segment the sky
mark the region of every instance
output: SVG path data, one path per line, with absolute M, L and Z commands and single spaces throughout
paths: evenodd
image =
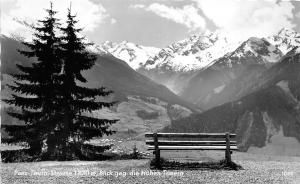
M 97 44 L 107 41 L 120 42 L 127 41 L 146 46 L 152 46 L 161 48 L 188 37 L 193 34 L 201 34 L 206 32 L 221 31 L 226 33 L 233 39 L 245 39 L 251 36 L 262 37 L 274 34 L 283 28 L 288 28 L 300 32 L 300 1 L 258 0 L 71 0 L 52 0 L 54 10 L 58 11 L 57 16 L 63 23 L 66 18 L 67 10 L 72 2 L 72 12 L 77 15 L 79 21 L 78 26 L 84 29 L 83 33 L 88 39 Z M 17 35 L 25 38 L 30 37 L 31 33 L 19 22 L 24 21 L 30 23 L 34 23 L 47 15 L 44 10 L 50 6 L 50 0 L 1 0 L 1 34 L 10 35 Z

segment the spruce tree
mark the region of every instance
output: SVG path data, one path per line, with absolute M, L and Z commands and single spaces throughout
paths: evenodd
M 56 13 L 52 8 L 52 2 L 50 9 L 47 9 L 48 15 L 44 20 L 40 20 L 41 26 L 34 26 L 35 33 L 35 37 L 32 42 L 23 42 L 29 49 L 29 51 L 20 51 L 20 53 L 28 57 L 37 60 L 31 66 L 27 67 L 18 64 L 17 67 L 21 72 L 17 74 L 11 74 L 15 79 L 14 85 L 9 85 L 10 89 L 18 94 L 12 94 L 12 99 L 3 100 L 7 103 L 17 107 L 17 111 L 12 112 L 8 112 L 8 114 L 25 122 L 25 125 L 7 125 L 3 126 L 9 134 L 10 138 L 4 141 L 10 143 L 26 142 L 29 147 L 29 153 L 39 159 L 56 160 L 86 159 L 86 152 L 93 153 L 88 149 L 96 147 L 89 146 L 86 142 L 94 137 L 100 137 L 104 135 L 109 135 L 114 132 L 108 127 L 118 120 L 100 119 L 91 116 L 92 111 L 100 109 L 103 107 L 111 107 L 116 102 L 104 102 L 99 100 L 100 97 L 111 95 L 112 91 L 107 90 L 103 87 L 97 88 L 88 88 L 77 84 L 78 82 L 87 83 L 81 72 L 90 69 L 95 63 L 97 56 L 88 52 L 85 48 L 90 44 L 84 42 L 84 38 L 78 36 L 82 30 L 75 28 L 76 21 L 69 8 L 67 18 L 66 27 L 60 27 L 60 31 L 63 36 L 57 37 L 55 31 L 59 26 L 58 21 L 54 16 Z
M 21 71 L 17 74 L 11 74 L 15 80 L 13 85 L 9 85 L 9 87 L 14 93 L 11 99 L 3 100 L 9 104 L 17 107 L 17 111 L 13 112 L 8 112 L 8 114 L 26 123 L 23 125 L 3 125 L 3 126 L 9 134 L 10 138 L 4 141 L 9 143 L 26 142 L 29 147 L 29 153 L 36 156 L 41 154 L 43 143 L 56 127 L 56 116 L 54 116 L 56 109 L 58 109 L 57 103 L 57 88 L 59 84 L 57 77 L 61 69 L 61 62 L 58 56 L 60 38 L 57 37 L 54 30 L 59 26 L 58 19 L 54 17 L 56 13 L 52 8 L 52 2 L 50 9 L 46 10 L 48 14 L 43 20 L 39 20 L 39 25 L 33 27 L 35 34 L 32 42 L 22 42 L 29 48 L 29 52 L 24 50 L 19 52 L 27 57 L 37 60 L 31 64 L 33 65 L 27 67 L 17 64 L 17 68 Z
M 63 159 L 84 158 L 85 156 L 83 152 L 89 151 L 85 143 L 87 141 L 94 137 L 100 137 L 104 135 L 109 135 L 114 132 L 108 128 L 111 124 L 116 122 L 118 120 L 100 119 L 91 116 L 91 112 L 106 107 L 111 107 L 116 102 L 104 102 L 99 100 L 99 97 L 108 96 L 113 92 L 102 87 L 98 88 L 88 88 L 77 84 L 78 82 L 85 83 L 87 82 L 81 72 L 92 68 L 95 63 L 97 56 L 88 52 L 85 48 L 91 43 L 85 43 L 84 38 L 79 36 L 82 29 L 75 28 L 77 23 L 76 16 L 71 14 L 71 8 L 69 8 L 67 16 L 66 27 L 62 27 L 61 30 L 63 35 L 61 39 L 62 41 L 60 46 L 61 50 L 60 56 L 63 62 L 62 65 L 61 86 L 59 90 L 61 94 L 61 113 L 65 116 L 61 122 L 61 131 L 58 142 L 60 146 Z

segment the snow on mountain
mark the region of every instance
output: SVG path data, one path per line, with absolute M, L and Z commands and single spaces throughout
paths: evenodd
M 145 63 L 144 68 L 147 70 L 157 70 L 161 72 L 167 71 L 180 72 L 185 72 L 205 69 L 213 64 L 216 60 L 233 51 L 246 40 L 234 41 L 230 39 L 225 32 L 215 31 L 217 32 L 207 32 L 203 34 L 198 34 L 172 44 L 160 50 L 158 54 L 151 58 Z M 274 53 L 279 49 L 284 55 L 295 46 L 300 46 L 300 34 L 290 29 L 282 29 L 276 34 L 263 39 L 270 43 L 267 52 L 271 55 L 263 55 L 262 57 L 269 62 L 274 62 L 278 61 L 278 53 Z M 262 53 L 256 53 L 252 50 L 257 50 L 256 46 L 262 45 L 262 40 L 251 36 L 250 40 L 253 44 L 246 48 L 245 52 L 251 52 L 256 55 Z
M 217 59 L 222 57 L 226 54 L 235 50 L 245 40 L 235 41 L 230 40 L 227 33 L 219 31 L 211 32 L 207 31 L 206 33 L 192 35 L 191 37 L 174 43 L 162 49 L 153 47 L 148 47 L 125 41 L 118 43 L 107 41 L 98 45 L 89 46 L 88 50 L 97 53 L 110 54 L 117 58 L 125 61 L 129 66 L 135 70 L 142 68 L 148 70 L 157 70 L 160 72 L 168 71 L 177 72 L 186 72 L 200 70 L 204 69 L 212 65 Z M 296 46 L 300 46 L 300 34 L 291 29 L 282 28 L 277 34 L 268 37 L 265 39 L 285 54 Z M 24 26 L 24 29 L 31 31 L 32 24 L 20 19 L 13 19 L 18 23 Z M 276 62 L 277 60 L 276 55 L 265 56 L 266 60 Z M 20 34 L 8 35 L 21 38 L 21 32 Z M 270 47 L 270 53 L 276 48 Z M 86 43 L 90 43 L 89 39 L 85 39 Z M 29 41 L 28 38 L 23 38 L 23 40 Z
M 171 71 L 171 70 L 179 72 L 182 71 L 190 71 L 202 69 L 206 67 L 211 65 L 215 59 L 219 58 L 238 47 L 240 42 L 236 43 L 228 40 L 224 34 L 220 32 L 208 32 L 204 34 L 194 35 L 186 39 L 182 40 L 167 47 L 162 49 L 158 54 L 147 61 L 144 67 L 149 70 L 153 69 L 157 69 Z
M 296 46 L 300 46 L 300 34 L 290 29 L 281 29 L 278 33 L 272 36 L 270 36 L 266 38 L 270 43 L 274 45 L 279 49 L 280 49 L 283 54 L 285 54 L 289 51 L 294 47 Z
M 282 53 L 279 49 L 272 45 L 264 38 L 258 39 L 260 38 L 251 37 L 240 45 L 237 49 L 224 55 L 224 56 L 213 62 L 215 63 L 204 70 L 198 71 L 186 84 L 180 94 L 180 96 L 188 101 L 197 104 L 202 109 L 208 109 L 225 103 L 231 101 L 233 101 L 237 98 L 248 94 L 250 90 L 245 90 L 248 85 L 254 81 L 257 76 L 280 60 Z
M 138 45 L 130 42 L 124 41 L 120 43 L 116 43 L 107 41 L 95 47 L 98 53 L 102 53 L 111 54 L 116 57 L 125 61 L 135 70 L 142 68 L 146 70 L 156 70 L 160 72 L 168 71 L 175 72 L 186 72 L 205 69 L 213 64 L 218 59 L 238 48 L 245 40 L 236 41 L 230 40 L 227 33 L 218 31 L 213 32 L 207 32 L 203 34 L 196 34 L 186 39 L 174 43 L 166 47 L 161 49 L 153 47 L 147 47 Z M 264 39 L 272 44 L 268 47 L 268 53 L 271 55 L 264 55 L 263 58 L 269 62 L 274 62 L 278 61 L 278 54 L 276 53 L 277 47 L 284 55 L 295 46 L 300 46 L 300 34 L 290 29 L 282 29 L 276 34 Z M 248 47 L 250 53 L 254 49 L 255 51 L 254 45 Z M 258 38 L 251 37 L 252 42 L 258 41 Z
M 130 42 L 124 41 L 120 43 L 116 43 L 108 41 L 105 42 L 99 45 L 94 46 L 94 49 L 91 50 L 101 53 L 110 54 L 117 58 L 122 60 L 129 64 L 129 66 L 136 70 L 137 69 L 141 66 L 144 65 L 147 60 L 151 57 L 158 53 L 160 49 L 153 47 L 151 47 L 141 46 Z
M 279 61 L 283 54 L 282 53 L 277 47 L 271 44 L 265 38 L 261 38 L 251 37 L 246 41 L 241 44 L 235 51 L 227 53 L 216 61 L 214 62 L 220 66 L 224 66 L 231 67 L 236 64 L 243 64 L 247 65 L 252 64 L 264 64 L 269 65 L 269 66 L 278 61 Z

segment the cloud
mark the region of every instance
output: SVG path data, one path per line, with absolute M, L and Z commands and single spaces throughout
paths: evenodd
M 130 8 L 137 8 L 135 9 L 140 8 L 142 8 L 140 9 L 145 8 L 145 5 L 141 4 L 133 4 L 135 5 L 130 5 Z
M 110 21 L 111 24 L 116 24 L 117 22 L 117 20 L 113 18 L 111 18 Z
M 48 14 L 44 11 L 50 7 L 50 1 L 48 0 L 4 0 L 1 5 L 2 6 L 1 11 L 1 33 L 7 35 L 13 33 L 22 33 L 22 36 L 26 37 L 26 28 L 21 24 L 12 19 L 24 20 L 29 23 L 33 23 L 37 21 L 37 19 L 42 19 Z M 115 22 L 114 20 L 110 20 L 111 18 L 104 7 L 99 3 L 95 3 L 90 0 L 86 0 L 83 4 L 82 0 L 74 0 L 70 1 L 62 0 L 52 0 L 53 4 L 53 9 L 58 12 L 56 15 L 57 18 L 61 19 L 62 24 L 66 18 L 67 12 L 67 8 L 70 7 L 70 2 L 72 2 L 72 13 L 77 14 L 77 18 L 79 21 L 78 26 L 84 28 L 84 32 L 93 31 L 99 24 L 109 22 L 107 23 Z
M 226 31 L 230 33 L 235 37 L 243 37 L 256 36 L 261 37 L 273 34 L 282 28 L 292 28 L 296 26 L 292 22 L 294 5 L 290 2 L 278 2 L 275 0 L 249 0 L 245 1 L 239 0 L 228 0 L 224 1 L 216 0 L 193 0 L 198 6 L 202 11 L 206 17 L 212 21 L 219 29 Z
M 206 25 L 206 22 L 204 18 L 198 14 L 198 9 L 192 5 L 186 5 L 182 7 L 184 8 L 179 8 L 169 7 L 165 5 L 157 3 L 154 3 L 146 7 L 146 6 L 142 5 L 135 5 L 132 7 L 137 8 L 141 8 L 146 10 L 147 11 L 152 12 L 159 16 L 175 22 L 181 24 L 185 26 L 191 31 L 201 30 L 205 29 Z
M 299 20 L 300 18 L 300 12 L 299 12 L 297 14 L 296 12 L 295 18 L 296 16 Z

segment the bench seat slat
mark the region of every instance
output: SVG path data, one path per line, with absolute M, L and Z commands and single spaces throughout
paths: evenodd
M 226 146 L 159 146 L 159 150 L 226 150 Z M 230 146 L 230 150 L 237 150 L 237 146 Z M 154 146 L 148 146 L 148 150 L 154 150 Z
M 221 145 L 225 146 L 226 145 L 226 141 L 181 141 L 165 140 L 158 140 L 158 144 L 161 145 L 172 145 L 183 146 L 187 145 L 194 146 L 209 145 L 213 146 L 214 145 Z M 154 145 L 154 140 L 146 140 L 146 144 L 149 145 Z M 230 141 L 231 146 L 232 145 L 236 145 L 237 142 L 235 141 Z
M 224 133 L 157 133 L 157 137 L 174 138 L 225 138 L 226 136 L 226 134 Z M 146 132 L 145 137 L 153 137 L 153 133 L 147 133 Z M 229 134 L 230 138 L 235 138 L 236 136 L 236 134 Z

